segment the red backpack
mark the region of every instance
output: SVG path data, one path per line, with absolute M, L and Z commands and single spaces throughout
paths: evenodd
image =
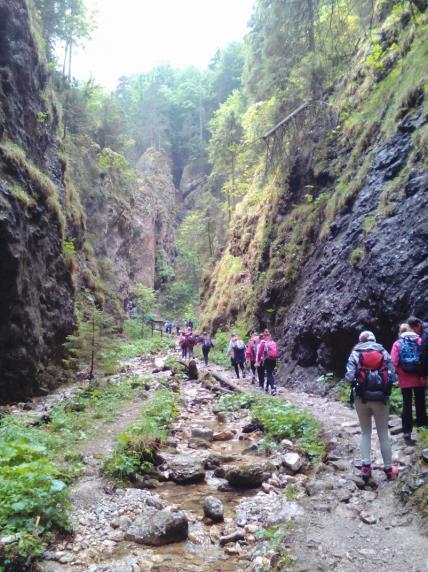
M 389 381 L 388 372 L 382 352 L 374 349 L 368 349 L 364 350 L 357 350 L 359 355 L 359 364 L 357 377 L 358 381 L 358 389 L 357 394 L 365 400 L 374 401 L 380 401 L 385 399 L 390 393 L 391 387 Z
M 276 342 L 272 340 L 266 340 L 264 344 L 264 353 L 265 359 L 275 359 L 279 358 L 279 351 Z

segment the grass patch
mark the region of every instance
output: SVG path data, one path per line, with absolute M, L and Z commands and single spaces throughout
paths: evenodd
M 36 201 L 20 184 L 16 183 L 12 187 L 12 191 L 15 197 L 22 206 L 26 208 L 32 206 L 36 205 Z
M 99 427 L 93 419 L 110 420 L 114 418 L 121 402 L 132 399 L 141 390 L 145 380 L 134 375 L 107 383 L 101 387 L 89 387 L 70 400 L 54 408 L 51 412 L 49 422 L 39 426 L 28 426 L 32 413 L 17 419 L 12 416 L 5 416 L 0 423 L 0 518 L 1 536 L 10 536 L 10 542 L 0 552 L 0 566 L 10 564 L 21 565 L 29 557 L 39 556 L 57 532 L 69 530 L 68 515 L 68 485 L 80 476 L 82 468 L 81 456 L 78 450 L 79 444 L 98 431 Z
M 353 267 L 357 267 L 363 260 L 365 255 L 365 252 L 364 248 L 359 247 L 355 248 L 354 248 L 351 254 L 350 259 L 350 263 Z
M 143 407 L 138 421 L 130 426 L 127 431 L 118 437 L 117 444 L 104 465 L 104 472 L 108 475 L 121 482 L 133 480 L 137 474 L 147 472 L 153 469 L 156 462 L 156 453 L 165 441 L 170 426 L 178 414 L 178 408 L 176 394 L 166 389 L 161 389 L 156 392 L 152 400 Z
M 325 443 L 320 437 L 320 432 L 322 428 L 322 424 L 307 412 L 277 398 L 244 392 L 237 395 L 230 395 L 222 397 L 219 402 L 220 409 L 227 411 L 236 411 L 240 409 L 250 409 L 253 420 L 261 425 L 267 438 L 276 441 L 286 438 L 293 440 L 303 452 L 313 459 L 320 458 L 325 452 Z
M 144 337 L 129 339 L 121 344 L 119 352 L 119 359 L 125 359 L 137 356 L 144 356 L 157 353 L 166 350 L 176 348 L 176 336 L 165 334 L 161 336 L 159 332 L 154 332 L 153 337 L 150 333 L 144 334 Z

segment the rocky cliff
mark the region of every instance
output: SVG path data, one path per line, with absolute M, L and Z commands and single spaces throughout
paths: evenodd
M 45 62 L 41 59 L 31 24 L 31 19 L 26 2 L 11 0 L 0 0 L 0 249 L 2 254 L 0 258 L 0 401 L 19 399 L 37 392 L 42 382 L 51 388 L 58 378 L 47 365 L 61 357 L 61 347 L 67 334 L 72 331 L 74 323 L 73 301 L 74 297 L 73 268 L 64 251 L 64 241 L 73 239 L 77 245 L 82 242 L 83 220 L 76 197 L 64 183 L 66 165 L 60 154 L 56 134 L 59 118 L 52 96 Z
M 397 325 L 411 313 L 428 318 L 428 299 L 425 293 L 428 282 L 428 100 L 426 63 L 428 56 L 426 16 L 416 24 L 408 11 L 389 19 L 380 32 L 380 60 L 373 63 L 370 44 L 361 47 L 348 74 L 344 77 L 327 103 L 338 113 L 335 127 L 319 126 L 320 113 L 305 119 L 293 141 L 296 152 L 283 158 L 285 177 L 249 193 L 237 210 L 226 251 L 213 274 L 203 285 L 205 323 L 215 328 L 242 319 L 247 328 L 253 325 L 272 327 L 282 340 L 286 376 L 291 380 L 314 379 L 315 371 L 332 371 L 342 376 L 345 360 L 361 328 L 371 328 L 388 348 L 396 336 Z

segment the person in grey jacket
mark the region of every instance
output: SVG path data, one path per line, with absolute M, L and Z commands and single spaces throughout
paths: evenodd
M 398 468 L 392 464 L 392 452 L 388 428 L 389 408 L 388 397 L 389 393 L 388 389 L 396 379 L 396 373 L 389 354 L 382 345 L 377 343 L 375 336 L 372 331 L 363 331 L 359 337 L 359 342 L 352 351 L 347 363 L 345 379 L 350 384 L 356 388 L 355 406 L 361 427 L 361 449 L 362 463 L 361 476 L 366 483 L 370 478 L 372 473 L 371 464 L 371 444 L 372 420 L 374 416 L 384 465 L 384 470 L 388 480 L 395 479 L 398 475 Z

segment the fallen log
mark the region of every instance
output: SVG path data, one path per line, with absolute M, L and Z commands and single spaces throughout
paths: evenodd
M 212 376 L 223 385 L 235 392 L 239 393 L 243 391 L 242 389 L 223 375 L 215 371 L 211 370 L 209 370 Z

